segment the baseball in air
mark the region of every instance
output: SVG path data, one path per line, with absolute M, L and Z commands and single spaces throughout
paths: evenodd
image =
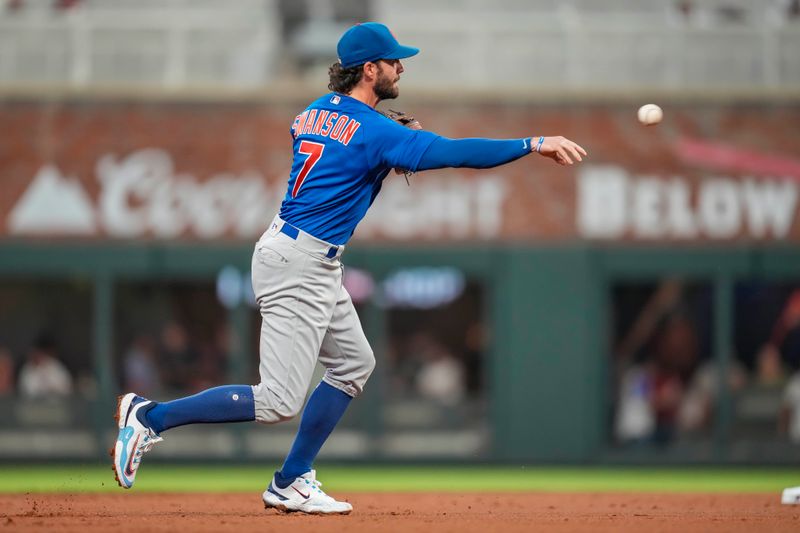
M 663 119 L 663 111 L 657 104 L 645 104 L 639 108 L 637 115 L 640 123 L 647 126 L 658 124 Z

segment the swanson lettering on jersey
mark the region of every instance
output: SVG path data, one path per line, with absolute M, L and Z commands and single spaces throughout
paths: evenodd
M 291 129 L 294 138 L 306 134 L 317 135 L 335 140 L 347 146 L 355 133 L 361 125 L 361 123 L 343 114 L 322 109 L 310 109 L 301 114 L 296 117 Z

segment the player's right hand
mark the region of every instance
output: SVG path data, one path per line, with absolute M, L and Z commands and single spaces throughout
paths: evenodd
M 541 155 L 552 159 L 559 164 L 564 166 L 573 164 L 582 161 L 582 156 L 587 156 L 587 152 L 580 146 L 574 142 L 561 136 L 553 136 L 551 137 L 545 137 L 538 152 Z M 536 151 L 536 147 L 538 144 L 538 137 L 532 138 L 532 150 Z

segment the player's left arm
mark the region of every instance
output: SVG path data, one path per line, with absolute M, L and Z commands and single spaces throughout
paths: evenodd
M 385 117 L 402 126 L 411 130 L 421 130 L 422 128 L 420 123 L 416 118 L 409 114 L 404 112 L 391 109 L 387 109 L 386 111 L 378 111 Z M 407 183 L 409 175 L 414 173 L 404 168 L 395 167 L 393 171 L 397 174 L 405 174 Z

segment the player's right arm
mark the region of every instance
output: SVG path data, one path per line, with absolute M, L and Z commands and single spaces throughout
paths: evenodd
M 532 138 L 532 141 L 536 141 L 536 146 L 532 146 L 532 150 L 535 151 L 541 155 L 552 159 L 559 164 L 564 165 L 570 165 L 577 161 L 578 162 L 582 161 L 581 155 L 587 156 L 587 152 L 580 146 L 572 141 L 561 136 Z
M 575 143 L 563 137 L 539 137 L 501 140 L 481 138 L 451 139 L 426 131 L 414 131 L 391 122 L 383 131 L 376 144 L 383 163 L 389 167 L 402 168 L 414 171 L 444 168 L 491 168 L 511 162 L 532 152 L 536 152 L 563 165 L 571 164 L 582 159 L 586 154 L 585 150 Z
M 538 137 L 506 140 L 484 139 L 451 139 L 439 137 L 428 147 L 421 160 L 417 170 L 423 170 L 452 167 L 481 168 L 490 168 L 508 163 L 532 152 L 554 159 L 558 164 L 567 165 L 582 160 L 581 155 L 587 155 L 581 146 L 563 137 Z
M 375 155 L 385 167 L 407 169 L 413 172 L 441 168 L 490 168 L 509 163 L 533 152 L 549 158 L 561 165 L 570 165 L 577 161 L 581 161 L 586 152 L 582 147 L 563 137 L 526 137 L 519 139 L 450 139 L 425 130 L 412 130 L 389 120 L 385 120 L 377 125 L 381 128 L 371 140 L 368 152 Z

